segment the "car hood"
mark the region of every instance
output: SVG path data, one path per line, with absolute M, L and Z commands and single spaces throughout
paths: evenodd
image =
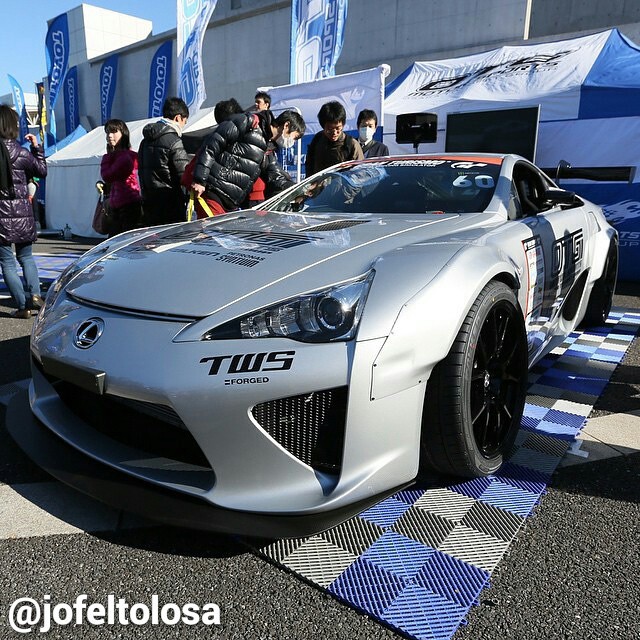
M 418 215 L 413 218 L 394 216 L 359 216 L 352 218 L 333 216 L 307 216 L 252 211 L 213 219 L 147 230 L 125 243 L 117 243 L 72 280 L 66 288 L 70 294 L 84 301 L 130 310 L 191 318 L 204 317 L 259 292 L 255 302 L 274 301 L 338 282 L 360 275 L 370 268 L 375 258 L 397 247 L 463 232 L 474 215 L 465 214 L 466 223 L 462 224 L 459 214 Z

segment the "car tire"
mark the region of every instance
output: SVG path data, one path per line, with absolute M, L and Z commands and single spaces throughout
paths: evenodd
M 603 326 L 605 323 L 611 310 L 617 278 L 618 264 L 618 250 L 616 242 L 612 242 L 606 260 L 602 276 L 595 282 L 590 295 L 586 311 L 580 327 Z
M 503 464 L 511 450 L 518 432 L 526 398 L 528 367 L 527 343 L 523 317 L 513 290 L 501 282 L 492 281 L 485 286 L 469 311 L 446 358 L 436 365 L 428 381 L 423 412 L 421 443 L 421 472 L 436 471 L 444 474 L 467 477 L 479 477 L 495 473 Z

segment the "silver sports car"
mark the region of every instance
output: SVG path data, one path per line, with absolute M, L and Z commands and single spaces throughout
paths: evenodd
M 205 220 L 129 232 L 99 244 L 67 269 L 50 291 L 31 335 L 32 381 L 28 394 L 12 402 L 7 420 L 10 431 L 32 458 L 59 479 L 108 503 L 173 524 L 263 536 L 303 535 L 336 524 L 429 472 L 471 477 L 496 473 L 512 448 L 525 403 L 527 370 L 581 323 L 602 323 L 608 315 L 617 274 L 617 235 L 597 206 L 557 187 L 543 172 L 519 156 L 440 154 L 373 159 L 334 166 L 296 185 L 256 210 L 241 211 Z

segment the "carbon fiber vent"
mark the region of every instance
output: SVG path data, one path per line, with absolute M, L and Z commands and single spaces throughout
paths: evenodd
M 321 224 L 303 229 L 299 232 L 322 231 L 332 231 L 339 230 L 362 224 L 367 223 L 369 220 L 339 220 Z
M 252 410 L 253 417 L 268 434 L 289 452 L 304 463 L 319 471 L 332 474 L 339 474 L 341 470 L 347 401 L 347 386 L 333 389 L 279 399 L 257 405 Z

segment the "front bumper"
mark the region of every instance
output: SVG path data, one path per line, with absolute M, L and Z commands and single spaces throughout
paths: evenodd
M 235 510 L 218 506 L 207 501 L 169 490 L 128 475 L 83 454 L 50 431 L 32 414 L 27 391 L 22 391 L 12 398 L 6 416 L 7 431 L 34 462 L 60 481 L 107 504 L 165 524 L 229 534 L 237 534 L 260 538 L 301 537 L 327 529 L 357 514 L 402 488 L 398 487 L 383 493 L 331 511 L 301 515 L 277 515 Z
M 373 364 L 384 342 L 384 338 L 349 343 L 305 344 L 282 339 L 206 341 L 184 338 L 184 321 L 128 314 L 87 305 L 62 297 L 38 319 L 31 340 L 33 378 L 29 394 L 33 437 L 23 441 L 25 449 L 56 477 L 114 506 L 172 524 L 254 535 L 298 535 L 332 526 L 413 481 L 417 473 L 419 433 L 424 389 L 420 384 L 381 398 L 371 398 Z M 88 348 L 74 342 L 81 327 L 97 320 L 103 329 Z M 68 471 L 66 460 L 82 461 L 79 472 Z M 186 505 L 198 515 L 181 517 Z M 38 444 L 41 439 L 57 453 L 44 456 L 48 446 Z M 259 532 L 254 520 L 286 525 L 265 524 Z M 234 516 L 211 516 L 209 509 Z

